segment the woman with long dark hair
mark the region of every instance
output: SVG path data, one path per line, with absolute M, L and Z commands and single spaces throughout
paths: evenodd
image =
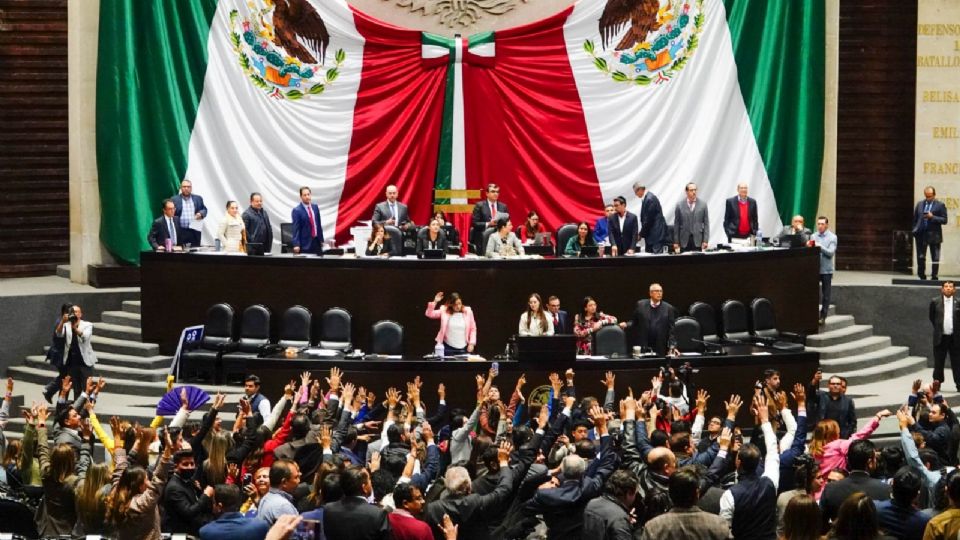
M 578 224 L 577 234 L 568 240 L 564 250 L 565 255 L 579 256 L 582 248 L 588 246 L 595 246 L 597 245 L 588 223 L 583 221 Z
M 876 510 L 874 502 L 864 492 L 856 492 L 848 497 L 839 508 L 837 516 L 827 538 L 842 540 L 871 540 L 891 538 L 881 534 Z
M 783 516 L 783 533 L 778 537 L 782 540 L 820 540 L 821 513 L 819 506 L 812 496 L 805 494 L 794 496 L 787 504 Z
M 588 355 L 592 354 L 594 337 L 595 333 L 605 326 L 617 323 L 617 318 L 613 316 L 609 316 L 598 310 L 597 303 L 592 297 L 586 296 L 583 301 L 581 310 L 576 316 L 574 322 L 574 333 L 577 337 L 577 348 L 579 354 Z
M 477 328 L 472 310 L 469 306 L 465 306 L 459 294 L 455 292 L 451 293 L 443 309 L 435 307 L 443 300 L 444 292 L 437 292 L 433 300 L 428 303 L 425 314 L 428 318 L 441 320 L 440 329 L 436 337 L 436 344 L 444 347 L 444 356 L 453 356 L 459 354 L 472 353 L 476 345 L 476 338 Z
M 84 477 L 91 462 L 90 441 L 90 429 L 84 423 L 81 431 L 84 442 L 80 448 L 80 461 L 76 460 L 73 448 L 68 444 L 58 444 L 50 450 L 46 430 L 46 422 L 48 415 L 46 404 L 42 404 L 38 409 L 36 418 L 37 438 L 41 476 L 44 495 L 36 516 L 37 531 L 44 537 L 66 535 L 70 535 L 77 520 L 75 501 L 75 488 Z
M 373 224 L 371 234 L 364 254 L 369 257 L 378 257 L 382 256 L 386 257 L 390 255 L 390 247 L 388 243 L 391 237 L 386 231 L 384 226 L 379 223 Z
M 128 466 L 125 450 L 115 449 L 115 458 L 116 468 L 113 475 L 113 487 L 107 501 L 107 520 L 115 529 L 118 540 L 161 540 L 161 525 L 158 504 L 168 477 L 173 452 L 179 449 L 179 436 L 176 445 L 171 441 L 169 433 L 165 432 L 166 443 L 152 478 L 148 478 L 147 470 L 139 466 Z
M 538 293 L 531 293 L 528 298 L 528 307 L 520 317 L 518 332 L 520 336 L 532 336 L 553 335 L 554 331 L 552 319 L 547 314 L 544 310 L 541 298 Z

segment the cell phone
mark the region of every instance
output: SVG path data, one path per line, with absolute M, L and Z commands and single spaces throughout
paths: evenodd
M 493 371 L 494 375 L 499 375 L 499 362 L 496 361 L 491 363 L 491 368 Z
M 253 479 L 252 474 L 248 473 L 244 474 L 241 481 L 241 485 L 245 486 L 250 484 L 251 483 Z
M 314 540 L 321 537 L 322 531 L 322 526 L 320 520 L 304 519 L 298 524 L 292 536 L 293 540 Z

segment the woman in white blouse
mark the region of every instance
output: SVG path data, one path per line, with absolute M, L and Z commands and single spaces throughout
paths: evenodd
M 245 227 L 242 219 L 239 213 L 237 201 L 228 201 L 226 207 L 227 212 L 220 224 L 217 237 L 220 241 L 222 248 L 225 252 L 245 252 L 246 240 Z
M 540 295 L 536 293 L 532 293 L 528 299 L 528 309 L 521 315 L 519 323 L 519 336 L 531 336 L 554 335 L 554 329 L 552 320 L 543 309 Z

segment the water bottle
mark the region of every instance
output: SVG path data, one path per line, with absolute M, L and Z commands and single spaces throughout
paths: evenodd
M 442 360 L 444 357 L 444 345 L 442 343 L 435 345 L 435 354 L 437 358 Z
M 164 243 L 164 249 L 167 253 L 172 251 L 172 240 L 169 238 L 167 238 Z
M 762 235 L 762 231 L 758 228 L 756 234 L 756 248 L 759 250 L 763 249 L 762 248 L 762 243 L 763 239 Z
M 215 240 L 215 251 L 219 252 L 221 249 L 221 243 L 219 238 L 218 238 L 216 239 Z

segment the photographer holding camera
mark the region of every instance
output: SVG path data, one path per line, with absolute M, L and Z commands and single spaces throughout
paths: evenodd
M 63 313 L 55 331 L 55 337 L 64 339 L 63 358 L 63 367 L 57 380 L 68 374 L 72 380 L 75 400 L 84 392 L 84 385 L 88 377 L 92 376 L 92 368 L 97 364 L 97 359 L 92 347 L 93 324 L 82 319 L 82 310 L 79 305 L 72 305 L 67 312 Z

